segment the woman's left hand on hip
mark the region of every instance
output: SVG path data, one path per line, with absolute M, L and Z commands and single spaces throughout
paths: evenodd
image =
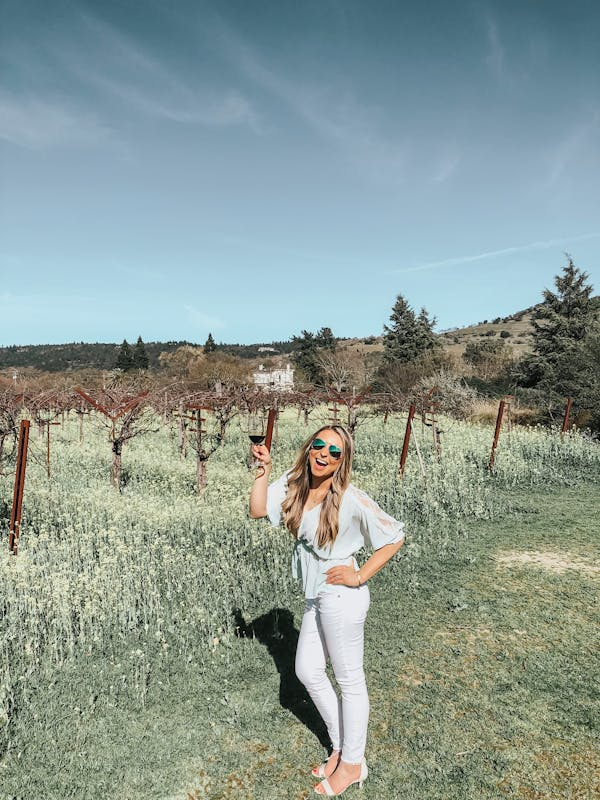
M 327 576 L 326 581 L 327 584 L 338 585 L 345 585 L 351 587 L 356 587 L 358 583 L 357 578 L 357 573 L 354 566 L 346 566 L 343 565 L 330 568 L 326 573 Z

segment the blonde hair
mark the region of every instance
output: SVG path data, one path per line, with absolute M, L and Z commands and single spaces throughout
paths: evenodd
M 297 538 L 303 512 L 309 494 L 311 473 L 309 458 L 312 443 L 323 431 L 333 431 L 343 440 L 343 452 L 333 476 L 330 487 L 322 503 L 319 522 L 316 534 L 316 541 L 319 547 L 331 546 L 337 537 L 339 526 L 339 510 L 343 494 L 349 484 L 353 457 L 353 440 L 346 428 L 338 425 L 328 425 L 322 427 L 306 440 L 299 452 L 297 459 L 288 475 L 288 491 L 282 506 L 284 523 L 293 536 Z

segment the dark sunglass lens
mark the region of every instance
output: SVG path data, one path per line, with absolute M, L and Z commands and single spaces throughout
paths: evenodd
M 311 445 L 311 449 L 318 450 L 327 449 L 331 457 L 335 460 L 339 460 L 342 455 L 342 451 L 335 445 L 329 445 L 324 441 L 320 439 L 314 439 Z

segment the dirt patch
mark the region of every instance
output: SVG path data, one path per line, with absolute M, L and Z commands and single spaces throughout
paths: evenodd
M 404 699 L 410 695 L 411 691 L 420 686 L 424 683 L 432 679 L 432 675 L 423 671 L 416 666 L 406 663 L 403 667 L 402 671 L 398 674 L 396 691 L 394 693 L 394 698 L 398 700 Z
M 568 552 L 546 551 L 506 551 L 496 554 L 495 558 L 498 568 L 519 565 L 538 567 L 557 574 L 561 574 L 568 570 L 574 570 L 587 575 L 594 576 L 600 575 L 600 563 L 591 563 Z

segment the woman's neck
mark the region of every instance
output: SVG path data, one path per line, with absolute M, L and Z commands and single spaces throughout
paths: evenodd
M 324 495 L 328 492 L 333 480 L 331 476 L 325 478 L 321 478 L 313 476 L 311 476 L 310 482 L 310 486 L 309 491 L 314 495 Z

